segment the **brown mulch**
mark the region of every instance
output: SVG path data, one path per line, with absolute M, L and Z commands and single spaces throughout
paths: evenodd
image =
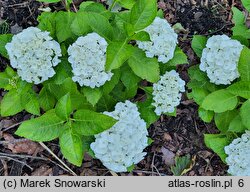
M 213 123 L 207 124 L 201 121 L 197 113 L 197 105 L 183 96 L 182 102 L 177 111 L 177 117 L 171 117 L 163 116 L 149 128 L 149 132 L 150 136 L 154 141 L 146 150 L 148 154 L 143 161 L 136 165 L 134 171 L 130 173 L 123 173 L 118 175 L 172 175 L 170 167 L 174 162 L 174 157 L 190 154 L 192 159 L 192 164 L 188 171 L 185 175 L 191 176 L 198 175 L 214 176 L 217 175 L 226 175 L 227 166 L 221 161 L 219 157 L 205 146 L 203 136 L 204 133 L 216 133 L 217 129 Z M 226 0 L 160 0 L 158 6 L 164 10 L 165 18 L 172 24 L 180 23 L 184 29 L 179 35 L 179 45 L 188 56 L 190 64 L 177 67 L 182 77 L 187 83 L 188 79 L 187 70 L 190 65 L 198 64 L 199 60 L 192 51 L 190 44 L 191 39 L 194 34 L 208 35 L 219 34 L 231 34 L 230 28 L 233 26 L 231 21 L 232 17 L 231 8 L 233 4 L 242 9 L 240 1 Z M 59 162 L 52 157 L 50 153 L 42 149 L 35 143 L 25 140 L 21 140 L 14 135 L 19 123 L 31 117 L 23 112 L 13 117 L 3 118 L 0 117 L 0 175 L 71 175 L 62 166 Z M 64 7 L 60 4 L 53 4 L 51 5 L 43 4 L 34 0 L 0 0 L 0 23 L 5 20 L 9 25 L 8 32 L 16 32 L 28 27 L 37 25 L 36 19 L 40 12 L 38 8 L 50 6 L 54 10 L 58 10 Z M 103 166 L 99 160 L 93 159 L 88 155 L 85 155 L 84 162 L 80 168 L 72 165 L 63 158 L 59 148 L 57 140 L 45 144 L 78 175 L 111 175 L 111 173 Z M 0 56 L 0 71 L 3 71 L 8 61 Z M 0 100 L 5 93 L 0 89 Z M 76 1 L 77 6 L 81 1 Z M 27 147 L 33 149 L 28 151 Z

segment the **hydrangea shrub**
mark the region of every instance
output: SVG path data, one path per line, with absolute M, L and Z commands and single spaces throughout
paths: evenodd
M 206 145 L 217 153 L 225 163 L 229 165 L 228 173 L 235 175 L 249 175 L 249 165 L 250 161 L 247 155 L 246 155 L 250 148 L 249 138 L 250 122 L 249 116 L 250 112 L 250 55 L 249 42 L 250 38 L 249 33 L 250 30 L 245 26 L 245 15 L 236 8 L 233 8 L 233 20 L 235 25 L 232 29 L 234 35 L 230 38 L 225 35 L 215 35 L 210 37 L 198 36 L 194 36 L 192 43 L 192 47 L 195 52 L 201 59 L 201 64 L 190 67 L 189 71 L 190 81 L 187 86 L 190 90 L 188 97 L 194 99 L 199 106 L 199 115 L 203 121 L 208 122 L 214 121 L 220 132 L 219 134 L 205 134 L 205 141 Z M 249 7 L 246 8 L 250 11 Z
M 184 91 L 184 83 L 175 71 L 176 65 L 187 63 L 187 57 L 177 45 L 177 35 L 167 22 L 162 17 L 161 12 L 157 12 L 157 0 L 134 0 L 113 1 L 108 10 L 103 4 L 90 1 L 83 2 L 77 12 L 69 11 L 71 0 L 67 0 L 65 4 L 67 11 L 49 12 L 42 13 L 38 19 L 39 23 L 38 27 L 31 27 L 14 36 L 10 35 L 0 35 L 1 41 L 5 45 L 0 47 L 0 54 L 10 60 L 10 65 L 0 75 L 0 88 L 7 91 L 0 105 L 2 117 L 12 116 L 24 110 L 33 115 L 32 119 L 23 122 L 16 131 L 17 135 L 36 141 L 43 142 L 58 139 L 63 156 L 74 165 L 81 166 L 85 152 L 94 153 L 95 157 L 101 160 L 106 167 L 117 172 L 126 171 L 130 167 L 142 160 L 146 153 L 142 151 L 148 146 L 148 134 L 147 129 L 151 123 L 155 122 L 161 114 L 169 115 L 180 102 L 180 93 Z M 163 104 L 163 99 L 169 99 L 169 109 L 158 112 L 157 108 Z M 147 51 L 154 51 L 152 56 L 145 53 L 146 49 L 142 49 L 137 46 L 143 43 L 151 45 Z M 146 101 L 140 101 L 136 98 L 138 91 L 147 95 Z M 121 11 L 117 12 L 113 10 L 116 4 L 122 7 Z M 156 31 L 152 30 L 152 26 L 161 28 Z M 172 92 L 167 96 L 163 95 L 168 91 Z M 164 42 L 160 42 L 158 38 L 162 38 Z M 167 78 L 163 74 L 169 74 Z M 141 84 L 142 80 L 147 83 Z M 48 0 L 42 2 L 53 2 Z M 155 21 L 160 23 L 155 25 Z

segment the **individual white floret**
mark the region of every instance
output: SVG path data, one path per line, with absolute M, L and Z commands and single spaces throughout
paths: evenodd
M 210 82 L 214 83 L 218 85 L 221 84 L 225 85 L 229 84 L 233 81 L 240 76 L 238 70 L 238 63 L 243 46 L 239 41 L 230 39 L 228 36 L 224 35 L 215 35 L 208 39 L 206 46 L 203 50 L 201 59 L 200 70 L 206 72 L 210 80 Z
M 71 64 L 72 68 L 72 71 L 74 75 L 72 79 L 80 84 L 80 86 L 88 86 L 92 88 L 99 87 L 106 83 L 105 82 L 110 80 L 113 74 L 113 73 L 105 71 L 106 56 L 106 52 L 108 44 L 105 39 L 100 36 L 96 33 L 90 33 L 90 34 L 78 38 L 75 43 L 68 47 L 68 52 L 69 56 L 68 60 Z
M 159 62 L 166 63 L 174 57 L 174 53 L 178 40 L 177 41 L 178 36 L 167 21 L 158 17 L 156 17 L 152 24 L 147 27 L 147 28 L 143 30 L 146 31 L 150 36 L 150 40 L 152 41 L 137 41 L 138 47 L 146 52 L 146 56 L 150 58 L 152 58 L 157 55 Z
M 185 82 L 180 78 L 178 73 L 176 71 L 172 70 L 173 71 L 167 72 L 160 78 L 160 79 L 157 83 L 153 84 L 153 98 L 154 102 L 151 104 L 156 107 L 155 112 L 158 116 L 164 113 L 172 113 L 175 111 L 175 107 L 179 105 L 180 104 L 181 96 L 181 92 L 185 92 Z
M 18 34 L 13 36 L 12 41 L 5 46 L 9 56 L 11 67 L 16 68 L 19 76 L 24 80 L 30 83 L 38 84 L 43 82 L 47 80 L 55 74 L 53 67 L 57 65 L 60 61 L 59 57 L 61 56 L 61 52 L 60 45 L 49 36 L 49 32 L 44 32 L 39 29 L 35 27 L 29 27 Z
M 113 171 L 118 172 L 126 172 L 128 167 L 134 164 L 138 163 L 143 159 L 146 154 L 143 150 L 148 144 L 148 139 L 147 137 L 148 133 L 145 121 L 140 118 L 140 114 L 138 110 L 137 106 L 129 101 L 124 102 L 126 103 L 117 103 L 113 112 L 104 112 L 104 114 L 112 117 L 118 121 L 113 127 L 99 134 L 95 135 L 95 142 L 91 143 L 91 149 L 95 152 L 95 157 L 101 160 L 104 166 Z
M 228 172 L 229 173 L 234 176 L 250 176 L 250 133 L 246 133 L 242 135 L 241 138 L 234 139 L 231 144 L 225 147 L 225 152 L 228 156 L 226 159 L 226 163 L 227 163 L 229 167 Z

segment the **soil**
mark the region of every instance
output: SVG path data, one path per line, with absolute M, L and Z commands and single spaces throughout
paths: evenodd
M 192 176 L 197 175 L 215 176 L 220 175 L 227 175 L 227 166 L 222 162 L 218 156 L 205 146 L 203 136 L 206 133 L 218 133 L 214 123 L 207 124 L 201 121 L 197 113 L 198 106 L 192 100 L 188 100 L 184 94 L 181 104 L 178 108 L 177 113 L 177 117 L 171 117 L 163 116 L 149 128 L 149 135 L 154 141 L 146 150 L 148 153 L 144 160 L 139 163 L 131 173 L 122 173 L 117 175 L 173 175 L 170 167 L 174 164 L 174 157 L 179 156 L 184 156 L 190 154 L 192 162 L 184 175 Z M 165 14 L 165 18 L 172 24 L 180 23 L 184 29 L 180 32 L 179 45 L 188 56 L 189 64 L 180 66 L 179 65 L 178 70 L 184 80 L 188 82 L 187 68 L 200 62 L 193 52 L 190 45 L 191 38 L 195 34 L 209 35 L 216 34 L 231 34 L 230 28 L 233 26 L 231 21 L 232 15 L 231 11 L 232 3 L 240 8 L 242 7 L 240 1 L 220 0 L 160 0 L 158 4 Z M 23 112 L 13 117 L 4 118 L 0 118 L 0 175 L 71 175 L 52 155 L 38 145 L 16 137 L 14 133 L 20 123 L 21 122 L 30 118 L 30 115 Z M 8 24 L 7 32 L 15 32 L 24 28 L 37 25 L 37 18 L 40 12 L 39 8 L 49 6 L 33 0 L 0 0 L 0 24 L 4 21 Z M 70 164 L 63 158 L 58 145 L 58 140 L 45 143 L 53 153 L 66 163 L 77 175 L 115 175 L 106 169 L 99 160 L 93 159 L 89 155 L 85 155 L 84 161 L 81 167 L 77 167 Z M 0 56 L 0 71 L 2 71 L 9 62 Z M 13 147 L 17 152 L 24 147 L 30 150 L 32 148 L 32 153 L 13 153 Z M 48 5 L 53 9 L 56 10 L 63 9 L 61 3 Z M 0 89 L 0 100 L 5 93 Z M 77 7 L 81 1 L 75 1 Z M 8 144 L 6 137 L 13 145 Z

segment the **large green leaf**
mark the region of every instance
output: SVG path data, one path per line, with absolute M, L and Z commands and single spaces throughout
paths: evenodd
M 244 81 L 250 81 L 250 49 L 246 47 L 244 47 L 241 53 L 240 60 L 239 58 L 238 68 L 240 75 L 241 80 Z
M 42 14 L 38 16 L 38 21 L 39 23 L 38 28 L 44 31 L 46 31 L 50 32 L 50 36 L 54 38 L 56 37 L 56 18 L 57 12 L 43 12 Z
M 216 134 L 205 134 L 204 136 L 205 144 L 216 153 L 219 155 L 223 162 L 224 160 L 224 163 L 227 156 L 225 153 L 224 148 L 224 147 L 230 144 L 231 142 L 232 141 L 225 136 L 226 135 Z
M 45 87 L 47 86 L 43 87 L 39 94 L 39 97 L 38 97 L 41 108 L 45 111 L 47 111 L 51 109 L 55 106 L 56 102 L 56 101 L 55 97 L 51 94 L 47 87 Z
M 8 58 L 7 50 L 5 49 L 5 45 L 9 42 L 11 41 L 13 35 L 11 34 L 1 34 L 0 37 L 0 55 L 1 55 L 6 58 Z
M 157 4 L 156 0 L 138 0 L 134 5 L 131 10 L 130 23 L 133 25 L 134 31 L 139 31 L 145 28 L 152 23 L 156 16 L 157 12 Z
M 102 96 L 102 92 L 100 88 L 97 88 L 93 89 L 89 87 L 84 87 L 83 86 L 82 91 L 88 102 L 92 104 L 94 107 L 98 102 L 99 100 Z
M 214 112 L 213 111 L 209 111 L 204 109 L 200 107 L 199 106 L 198 112 L 199 116 L 204 122 L 209 123 L 211 122 L 214 116 Z
M 113 42 L 109 43 L 108 47 L 107 48 L 107 55 L 106 66 L 106 70 L 110 71 L 111 70 L 116 69 L 120 67 L 124 64 L 124 62 L 128 60 L 128 59 L 132 54 L 134 50 L 132 46 L 127 44 L 127 40 L 123 41 L 125 42 Z
M 241 82 L 237 82 L 228 87 L 227 90 L 231 93 L 237 96 L 244 97 L 242 98 L 250 99 L 250 81 L 239 81 Z
M 238 104 L 238 100 L 236 96 L 232 94 L 228 91 L 224 89 L 221 89 L 210 94 L 205 98 L 202 104 L 202 108 L 213 111 L 217 113 L 221 113 L 229 110 L 233 110 L 237 105 Z
M 164 65 L 173 66 L 174 66 L 182 64 L 187 64 L 188 62 L 186 54 L 182 51 L 182 49 L 177 46 L 174 53 L 174 57 L 166 64 Z
M 85 136 L 89 136 L 97 134 L 102 132 L 112 127 L 117 121 L 111 117 L 108 116 L 103 114 L 88 110 L 84 110 L 82 109 L 77 111 L 76 111 L 74 115 L 74 122 L 72 125 L 74 129 L 75 130 L 79 133 Z
M 73 131 L 71 125 L 65 124 L 66 127 L 62 134 L 60 134 L 59 139 L 60 148 L 63 155 L 69 162 L 75 165 L 80 166 L 81 166 L 83 158 L 84 152 L 83 147 L 82 136 L 78 134 Z
M 25 92 L 22 94 L 21 95 L 21 101 L 23 106 L 26 111 L 32 114 L 37 115 L 39 116 L 40 114 L 40 107 L 38 97 L 36 93 L 32 90 L 31 90 L 27 92 Z
M 250 120 L 249 116 L 250 112 L 250 100 L 246 100 L 248 101 L 245 101 L 242 105 L 240 109 L 240 114 L 242 121 L 243 125 L 249 129 L 250 129 Z
M 233 111 L 228 111 L 221 113 L 216 113 L 214 119 L 215 119 L 215 123 L 218 129 L 223 133 L 227 132 L 228 129 L 230 124 L 234 118 L 238 115 L 238 111 L 236 110 L 231 110 Z
M 117 0 L 117 1 L 121 6 L 125 8 L 130 9 L 132 8 L 136 1 L 137 0 Z
M 21 101 L 21 98 L 18 92 L 17 93 L 17 89 L 12 89 L 6 94 L 4 96 L 1 102 L 1 116 L 5 117 L 14 115 L 22 111 L 24 108 Z
M 71 12 L 65 12 L 61 11 L 59 12 L 58 12 L 55 18 L 56 20 L 56 35 L 59 43 L 60 43 L 68 39 L 71 39 L 75 37 L 71 29 L 71 25 L 75 17 L 75 14 L 77 13 Z
M 74 34 L 79 35 L 77 36 L 85 35 L 90 32 L 91 32 L 91 26 L 90 28 L 89 24 L 87 20 L 87 17 L 85 15 L 87 14 L 84 12 L 77 12 L 75 16 L 75 18 L 72 23 L 71 26 L 71 30 L 72 30 Z
M 119 68 L 118 70 L 114 70 L 113 72 L 114 74 L 111 79 L 111 80 L 106 82 L 101 88 L 104 95 L 106 95 L 110 93 L 118 83 L 120 79 L 121 74 L 121 70 Z
M 68 93 L 61 98 L 59 100 L 55 108 L 55 112 L 57 116 L 61 118 L 63 120 L 68 120 L 71 113 L 73 109 L 72 110 L 71 98 L 70 93 Z
M 241 116 L 239 114 L 234 118 L 233 118 L 229 126 L 228 131 L 239 133 L 241 133 L 245 132 L 246 128 L 247 130 L 246 126 L 243 125 L 245 124 L 243 124 Z
M 59 132 L 63 127 L 64 121 L 59 118 L 56 114 L 54 110 L 49 111 L 43 115 L 37 118 L 33 119 L 23 122 L 15 133 L 16 134 L 22 137 L 24 137 L 30 139 L 34 141 L 38 141 L 40 142 L 53 140 L 59 136 Z
M 140 83 L 141 78 L 140 78 L 134 74 L 132 70 L 127 65 L 125 66 L 121 69 L 122 73 L 121 76 L 121 80 L 124 85 L 128 90 L 131 90 L 136 89 L 137 91 L 138 85 L 139 81 Z
M 248 10 L 249 13 L 250 11 L 250 1 L 248 0 L 242 0 L 242 3 L 244 7 Z
M 198 57 L 199 56 L 201 59 L 203 49 L 206 47 L 207 39 L 207 37 L 199 35 L 195 35 L 193 36 L 192 45 L 191 43 L 192 48 Z
M 7 66 L 4 72 L 0 72 L 0 88 L 7 90 L 10 90 L 14 88 L 14 87 L 11 83 L 15 78 L 16 80 L 16 73 L 11 67 Z
M 144 52 L 141 50 L 137 48 L 136 48 L 133 55 L 129 58 L 128 63 L 131 68 L 136 75 L 153 83 L 157 82 L 160 78 L 159 65 L 156 58 L 147 58 Z

